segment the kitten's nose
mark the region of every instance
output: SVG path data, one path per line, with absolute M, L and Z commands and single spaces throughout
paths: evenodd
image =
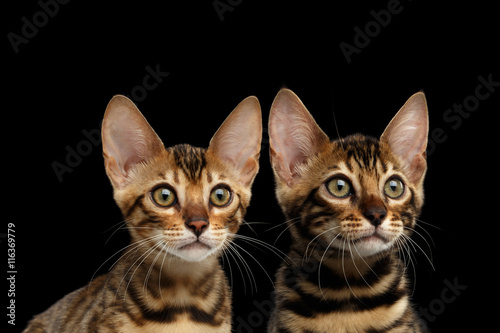
M 387 214 L 385 206 L 382 200 L 375 196 L 367 196 L 363 201 L 361 205 L 361 209 L 362 213 L 370 222 L 370 223 L 376 227 L 382 224 L 383 221 Z
M 373 206 L 375 207 L 370 207 L 370 208 L 363 212 L 363 214 L 370 222 L 370 223 L 376 227 L 380 225 L 385 217 L 387 213 L 384 207 L 380 206 Z
M 194 234 L 198 237 L 206 230 L 209 224 L 208 221 L 204 220 L 196 219 L 197 220 L 192 220 L 188 222 L 186 222 L 186 226 L 193 231 Z

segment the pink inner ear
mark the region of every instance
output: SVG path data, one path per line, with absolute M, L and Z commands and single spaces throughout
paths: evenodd
M 426 122 L 421 121 L 418 117 L 420 115 L 408 113 L 406 119 L 402 118 L 391 131 L 387 139 L 389 144 L 394 152 L 403 158 L 411 161 L 415 155 L 424 152 L 427 144 L 427 131 Z
M 251 96 L 241 101 L 238 105 L 231 113 L 217 131 L 210 142 L 209 150 L 221 159 L 230 163 L 236 167 L 241 176 L 241 181 L 247 185 L 252 181 L 258 170 L 258 161 L 260 153 L 262 134 L 262 122 L 260 105 L 256 97 Z
M 401 108 L 391 121 L 382 135 L 380 139 L 387 142 L 394 153 L 404 160 L 406 168 L 413 178 L 417 178 L 422 175 L 425 170 L 425 153 L 427 145 L 428 129 L 428 117 L 426 101 L 423 93 L 417 93 L 410 97 L 403 107 Z
M 102 130 L 103 150 L 108 173 L 115 184 L 125 184 L 130 168 L 139 163 L 155 156 L 163 150 L 163 144 L 141 113 L 129 99 L 123 96 L 115 96 L 109 103 L 105 113 Z
M 325 133 L 321 130 L 315 121 L 297 96 L 291 90 L 283 89 L 277 95 L 272 105 L 269 123 L 269 131 L 272 162 L 275 170 L 280 178 L 290 185 L 298 175 L 297 172 L 297 167 L 318 152 L 323 144 L 330 142 Z

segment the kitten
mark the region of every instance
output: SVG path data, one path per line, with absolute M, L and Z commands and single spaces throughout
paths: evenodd
M 426 169 L 426 150 L 428 130 L 428 119 L 426 101 L 423 92 L 412 95 L 389 124 L 379 139 L 358 134 L 331 141 L 318 125 L 297 96 L 291 90 L 283 89 L 277 95 L 272 105 L 269 121 L 270 151 L 275 178 L 277 199 L 286 217 L 293 240 L 289 255 L 291 262 L 283 263 L 277 274 L 276 289 L 276 306 L 270 320 L 269 329 L 270 333 L 285 332 L 421 332 L 425 331 L 410 303 L 405 267 L 397 253 L 408 248 L 407 240 L 411 234 L 423 204 L 423 182 Z
M 207 149 L 182 144 L 165 149 L 163 143 L 133 103 L 125 96 L 114 96 L 106 108 L 102 129 L 103 152 L 106 171 L 114 190 L 114 198 L 123 213 L 131 238 L 131 243 L 110 272 L 92 281 L 89 285 L 69 294 L 31 321 L 25 332 L 187 332 L 231 332 L 231 296 L 227 281 L 218 259 L 221 253 L 228 245 L 241 224 L 251 196 L 250 188 L 258 168 L 262 131 L 260 106 L 256 97 L 249 97 L 242 101 L 228 117 L 211 140 Z

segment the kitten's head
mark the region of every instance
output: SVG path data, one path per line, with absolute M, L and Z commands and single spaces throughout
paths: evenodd
M 228 117 L 212 138 L 208 148 L 199 148 L 184 144 L 165 149 L 163 143 L 134 104 L 125 96 L 115 96 L 108 105 L 104 117 L 102 129 L 103 152 L 106 172 L 112 183 L 115 201 L 120 208 L 127 223 L 133 242 L 142 242 L 145 247 L 168 253 L 188 261 L 200 261 L 208 256 L 219 252 L 237 231 L 242 221 L 251 196 L 250 188 L 258 169 L 262 131 L 260 106 L 256 97 L 249 97 L 242 101 Z M 178 125 L 168 124 L 174 128 Z
M 320 128 L 297 96 L 290 90 L 282 89 L 273 102 L 269 121 L 270 151 L 277 186 L 276 190 L 279 203 L 288 219 L 294 241 L 305 246 L 318 242 L 325 248 L 339 249 L 354 257 L 368 257 L 388 250 L 410 235 L 423 204 L 423 181 L 426 170 L 426 153 L 428 122 L 426 101 L 423 92 L 412 95 L 389 124 L 379 139 L 357 134 L 340 140 L 331 141 Z

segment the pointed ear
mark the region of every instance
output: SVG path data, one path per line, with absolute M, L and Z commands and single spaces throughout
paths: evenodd
M 411 96 L 390 122 L 379 140 L 386 142 L 390 146 L 391 150 L 403 160 L 407 172 L 411 181 L 416 184 L 421 180 L 426 170 L 426 151 L 428 136 L 428 113 L 426 99 L 422 91 Z
M 103 121 L 102 132 L 103 153 L 105 161 L 105 169 L 114 187 L 121 188 L 127 185 L 129 172 L 137 164 L 146 161 L 162 152 L 164 148 L 163 144 L 157 135 L 131 100 L 124 96 L 118 95 L 112 98 L 106 109 Z
M 262 118 L 260 105 L 258 99 L 254 96 L 250 96 L 240 102 L 223 123 L 211 139 L 208 150 L 224 161 L 228 162 L 235 166 L 240 174 L 240 181 L 246 186 L 250 186 L 259 168 L 259 160 L 262 136 Z
M 301 164 L 305 162 L 311 157 L 318 153 L 324 145 L 330 142 L 329 138 L 320 128 L 299 98 L 291 90 L 285 89 L 281 89 L 278 93 L 273 102 L 270 113 L 269 122 L 270 152 L 272 165 L 275 172 L 290 187 L 299 176 L 297 167 Z

